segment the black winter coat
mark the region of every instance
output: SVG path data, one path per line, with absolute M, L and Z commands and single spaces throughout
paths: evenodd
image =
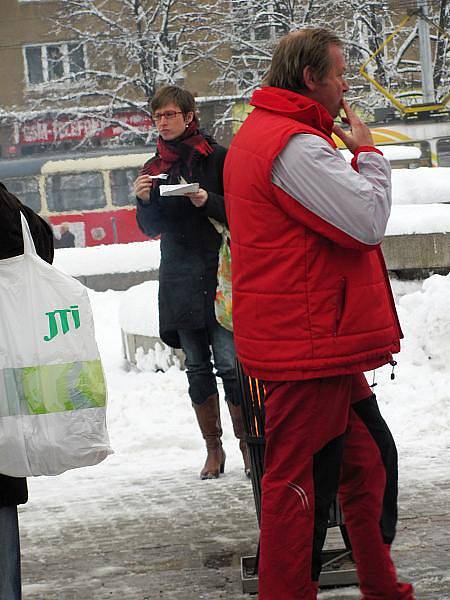
M 20 210 L 25 215 L 38 253 L 43 259 L 50 263 L 53 261 L 53 234 L 50 226 L 29 208 L 25 206 L 14 196 L 8 192 L 4 185 L 0 182 L 0 260 L 23 254 L 24 249 L 20 216 Z M 0 507 L 25 503 L 28 498 L 26 479 L 10 477 L 0 474 Z
M 213 153 L 206 157 L 196 154 L 193 160 L 190 173 L 186 165 L 181 164 L 181 175 L 188 182 L 198 182 L 200 186 L 208 192 L 208 200 L 202 208 L 196 208 L 186 196 L 160 197 L 158 185 L 152 188 L 149 202 L 145 203 L 137 199 L 137 221 L 142 232 L 151 237 L 161 234 L 161 259 L 159 273 L 159 310 L 160 338 L 171 347 L 180 347 L 177 329 L 199 329 L 215 321 L 214 302 L 217 284 L 218 254 L 222 238 L 208 218 L 211 217 L 221 223 L 227 223 L 223 195 L 223 167 L 226 154 L 226 149 L 208 139 L 213 147 Z M 166 183 L 180 183 L 172 177 Z

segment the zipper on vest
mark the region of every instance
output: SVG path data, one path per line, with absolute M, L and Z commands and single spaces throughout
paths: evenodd
M 335 337 L 338 335 L 339 329 L 341 324 L 345 309 L 346 301 L 346 294 L 347 280 L 344 276 L 340 281 L 338 295 L 336 304 L 335 327 L 333 334 Z

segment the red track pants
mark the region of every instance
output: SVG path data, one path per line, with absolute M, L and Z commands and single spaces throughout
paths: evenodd
M 347 529 L 352 546 L 353 554 L 356 563 L 360 586 L 363 600 L 413 600 L 413 589 L 411 585 L 397 582 L 396 571 L 390 555 L 390 546 L 384 542 L 380 525 L 386 481 L 386 473 L 379 448 L 363 420 L 351 408 L 349 418 L 349 423 L 345 443 L 339 491 L 339 498 L 344 514 Z
M 389 547 L 383 543 L 380 526 L 385 480 L 384 470 L 379 451 L 368 430 L 351 408 L 353 376 L 340 376 L 315 380 L 280 383 L 266 381 L 266 430 L 265 471 L 262 482 L 262 503 L 259 578 L 259 600 L 315 600 L 317 596 L 317 581 L 320 571 L 320 555 L 326 533 L 329 506 L 337 491 L 343 454 L 345 455 L 340 492 L 365 600 L 413 600 L 411 585 L 397 584 L 395 571 L 389 553 Z M 343 435 L 349 426 L 349 436 Z

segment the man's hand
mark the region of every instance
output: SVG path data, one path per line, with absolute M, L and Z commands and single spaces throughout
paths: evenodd
M 149 202 L 150 198 L 150 190 L 152 186 L 152 181 L 148 175 L 140 175 L 135 181 L 133 186 L 135 195 L 143 202 Z
M 193 205 L 199 208 L 205 205 L 208 199 L 208 195 L 207 191 L 201 188 L 195 193 L 189 193 L 183 194 L 189 198 Z
M 346 120 L 350 126 L 350 131 L 344 131 L 339 125 L 335 124 L 333 127 L 333 131 L 344 143 L 353 154 L 359 146 L 373 146 L 374 144 L 371 132 L 369 128 L 356 114 L 344 99 L 342 102 L 342 106 L 346 114 L 347 119 Z

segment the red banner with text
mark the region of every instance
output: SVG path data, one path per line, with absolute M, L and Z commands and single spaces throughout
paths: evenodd
M 73 118 L 63 117 L 65 118 L 27 121 L 20 127 L 19 138 L 19 144 L 51 143 L 57 141 L 81 140 L 87 137 L 97 137 L 108 138 L 120 135 L 128 129 L 119 124 L 111 125 L 107 125 L 101 120 L 95 117 L 89 117 Z M 146 114 L 132 112 L 118 114 L 114 116 L 115 120 L 120 121 L 133 128 L 146 133 L 152 126 L 150 118 Z

